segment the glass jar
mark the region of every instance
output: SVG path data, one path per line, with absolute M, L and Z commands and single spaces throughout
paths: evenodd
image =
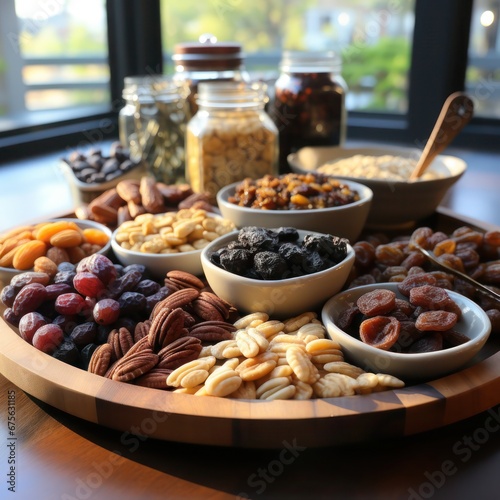
M 196 96 L 199 82 L 208 81 L 224 81 L 249 82 L 250 78 L 244 67 L 244 55 L 240 44 L 229 42 L 218 42 L 213 36 L 206 36 L 198 43 L 182 43 L 175 45 L 172 58 L 175 66 L 174 80 L 187 82 L 190 88 L 190 94 L 189 99 L 192 116 L 197 110 Z
M 270 117 L 264 110 L 267 99 L 266 86 L 262 84 L 203 82 L 199 84 L 197 103 L 200 109 L 188 124 L 186 136 L 186 177 L 194 191 L 208 193 L 213 203 L 219 189 L 231 183 L 240 181 L 247 177 L 255 179 L 268 174 L 277 175 L 278 145 L 278 131 Z
M 167 78 L 163 78 L 151 84 L 148 89 L 136 93 L 133 99 L 135 105 L 134 120 L 134 126 L 136 142 L 134 144 L 148 172 L 154 176 L 158 181 L 168 184 L 185 183 L 185 134 L 190 115 L 187 98 L 189 93 L 187 86 Z
M 305 146 L 330 146 L 343 145 L 346 133 L 346 117 L 345 98 L 347 91 L 347 86 L 341 75 L 341 59 L 333 52 L 301 52 L 285 51 L 280 64 L 280 74 L 275 83 L 274 90 L 275 94 L 270 113 L 279 131 L 279 169 L 282 174 L 290 171 L 287 159 L 288 155 Z

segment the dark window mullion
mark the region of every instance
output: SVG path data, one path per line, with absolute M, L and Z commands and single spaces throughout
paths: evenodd
M 427 140 L 435 121 L 446 98 L 453 92 L 463 90 L 465 85 L 470 27 L 473 0 L 416 0 L 416 7 L 409 95 L 409 140 L 416 145 L 421 145 Z

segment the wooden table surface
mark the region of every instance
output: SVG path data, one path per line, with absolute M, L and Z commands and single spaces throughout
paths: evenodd
M 24 500 L 87 499 L 97 500 L 202 499 L 210 500 L 247 498 L 258 499 L 431 499 L 497 499 L 500 489 L 500 406 L 449 426 L 414 436 L 335 448 L 306 448 L 292 436 L 277 450 L 251 450 L 200 446 L 167 442 L 111 430 L 74 417 L 33 399 L 0 374 L 0 499 L 15 498 Z M 482 155 L 479 159 L 470 152 L 458 152 L 470 163 L 467 173 L 443 203 L 460 214 L 500 225 L 500 211 L 498 155 Z M 61 206 L 52 205 L 56 200 L 38 192 L 47 202 L 44 213 L 64 212 L 70 200 L 65 196 L 59 199 Z M 23 210 L 11 214 L 23 220 L 40 216 L 32 204 L 25 205 L 16 197 Z M 0 221 L 2 227 L 11 227 L 10 218 Z M 13 186 L 9 183 L 9 195 L 13 197 Z M 3 202 L 10 204 L 9 198 L 2 196 Z

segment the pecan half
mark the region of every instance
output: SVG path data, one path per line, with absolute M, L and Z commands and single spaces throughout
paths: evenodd
M 185 313 L 181 308 L 177 308 L 173 309 L 162 309 L 158 315 L 153 319 L 148 336 L 149 342 L 155 352 L 157 352 L 164 347 L 185 334 L 187 330 L 184 325 Z
M 91 357 L 88 367 L 88 371 L 97 375 L 104 376 L 108 370 L 111 364 L 111 358 L 113 353 L 113 349 L 111 345 L 107 343 L 104 343 L 96 348 Z
M 181 288 L 195 288 L 201 290 L 205 287 L 205 283 L 196 276 L 190 273 L 184 271 L 178 270 L 174 270 L 167 272 L 167 278 Z
M 198 338 L 188 336 L 179 338 L 160 350 L 158 353 L 160 360 L 157 366 L 159 368 L 167 368 L 172 370 L 187 362 L 191 361 L 197 358 L 202 348 L 201 340 L 197 339 Z
M 131 356 L 127 356 L 122 358 L 116 362 L 116 365 L 111 378 L 114 380 L 122 382 L 128 382 L 146 373 L 154 367 L 156 366 L 159 360 L 159 356 L 153 352 L 141 351 Z
M 167 378 L 173 370 L 157 366 L 152 369 L 146 373 L 138 377 L 134 381 L 135 385 L 151 388 L 168 390 L 169 388 L 166 383 Z
M 134 340 L 129 330 L 124 327 L 118 329 L 114 329 L 109 333 L 107 341 L 113 348 L 112 360 L 114 361 L 123 357 L 131 348 L 134 344 Z
M 199 296 L 200 292 L 193 288 L 186 288 L 177 291 L 169 295 L 164 299 L 156 304 L 151 314 L 151 317 L 154 318 L 159 311 L 164 308 L 168 308 L 172 309 L 177 308 L 181 308 L 191 303 L 195 299 Z
M 134 331 L 133 340 L 134 338 L 134 343 L 136 343 L 142 338 L 148 335 L 151 325 L 152 321 L 148 319 L 142 322 L 137 323 L 135 328 Z
M 212 324 L 203 323 L 199 323 L 190 329 L 187 335 L 198 339 L 202 341 L 211 342 L 218 342 L 224 340 L 229 340 L 233 338 L 233 333 L 220 326 Z

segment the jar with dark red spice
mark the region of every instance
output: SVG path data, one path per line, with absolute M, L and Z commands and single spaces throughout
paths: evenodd
M 275 96 L 270 113 L 279 131 L 279 146 L 280 152 L 279 169 L 282 174 L 290 171 L 287 159 L 288 155 L 305 146 L 331 146 L 342 145 L 345 140 L 347 115 L 345 105 L 347 86 L 341 75 L 341 59 L 333 52 L 303 52 L 285 51 L 280 64 L 280 75 L 275 83 Z

